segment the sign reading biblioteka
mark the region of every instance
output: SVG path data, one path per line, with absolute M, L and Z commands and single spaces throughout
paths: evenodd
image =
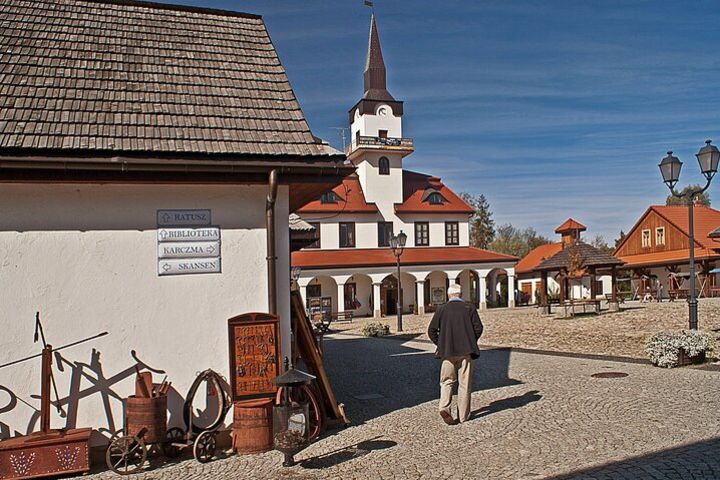
M 158 268 L 158 275 L 162 276 L 201 273 L 219 273 L 221 269 L 220 244 L 220 227 L 211 227 L 211 210 L 157 210 Z

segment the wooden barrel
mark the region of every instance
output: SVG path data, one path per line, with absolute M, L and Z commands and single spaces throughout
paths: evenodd
M 272 424 L 272 415 L 273 399 L 260 399 L 234 402 L 234 409 L 232 434 L 233 438 L 233 449 L 239 454 L 250 454 L 266 452 L 273 449 Z
M 128 397 L 126 401 L 125 413 L 126 417 L 126 435 L 137 435 L 144 427 L 146 431 L 143 437 L 146 443 L 159 443 L 165 441 L 167 426 L 167 396 L 163 395 L 158 397 L 145 398 L 133 396 Z

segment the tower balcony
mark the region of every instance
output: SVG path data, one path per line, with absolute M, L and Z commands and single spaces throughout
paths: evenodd
M 357 136 L 352 139 L 350 144 L 345 146 L 345 154 L 350 156 L 356 152 L 363 150 L 388 150 L 401 152 L 405 155 L 414 152 L 414 143 L 412 138 L 387 137 L 371 136 Z

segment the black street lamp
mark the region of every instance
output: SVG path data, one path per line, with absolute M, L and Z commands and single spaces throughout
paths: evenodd
M 708 189 L 714 176 L 717 172 L 720 159 L 720 150 L 711 144 L 711 140 L 707 140 L 706 145 L 702 147 L 696 155 L 698 160 L 701 172 L 705 177 L 707 182 L 704 188 L 688 188 L 685 193 L 679 193 L 674 188 L 679 179 L 682 162 L 676 157 L 672 155 L 672 151 L 667 152 L 667 156 L 663 158 L 659 165 L 664 182 L 670 190 L 672 195 L 678 198 L 685 198 L 689 209 L 689 266 L 690 270 L 689 287 L 689 328 L 697 331 L 698 323 L 698 303 L 695 289 L 696 281 L 695 276 L 694 237 L 694 198 Z
M 396 258 L 397 266 L 397 287 L 398 289 L 396 310 L 397 314 L 397 332 L 403 332 L 402 317 L 402 293 L 400 271 L 400 258 L 406 245 L 407 235 L 401 230 L 398 235 L 392 235 L 389 242 L 393 253 Z

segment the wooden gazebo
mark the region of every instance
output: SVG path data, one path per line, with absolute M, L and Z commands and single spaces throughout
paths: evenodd
M 600 270 L 609 271 L 612 279 L 612 291 L 610 301 L 611 309 L 617 309 L 617 267 L 624 265 L 623 261 L 592 246 L 577 239 L 573 243 L 565 245 L 560 251 L 537 266 L 535 271 L 540 272 L 541 278 L 541 308 L 543 312 L 550 313 L 548 298 L 548 275 L 552 272 L 557 272 L 556 279 L 560 286 L 560 304 L 565 305 L 569 298 L 569 281 L 575 279 L 579 279 L 590 276 L 590 294 L 591 300 L 595 301 L 597 296 L 596 287 L 596 277 Z

